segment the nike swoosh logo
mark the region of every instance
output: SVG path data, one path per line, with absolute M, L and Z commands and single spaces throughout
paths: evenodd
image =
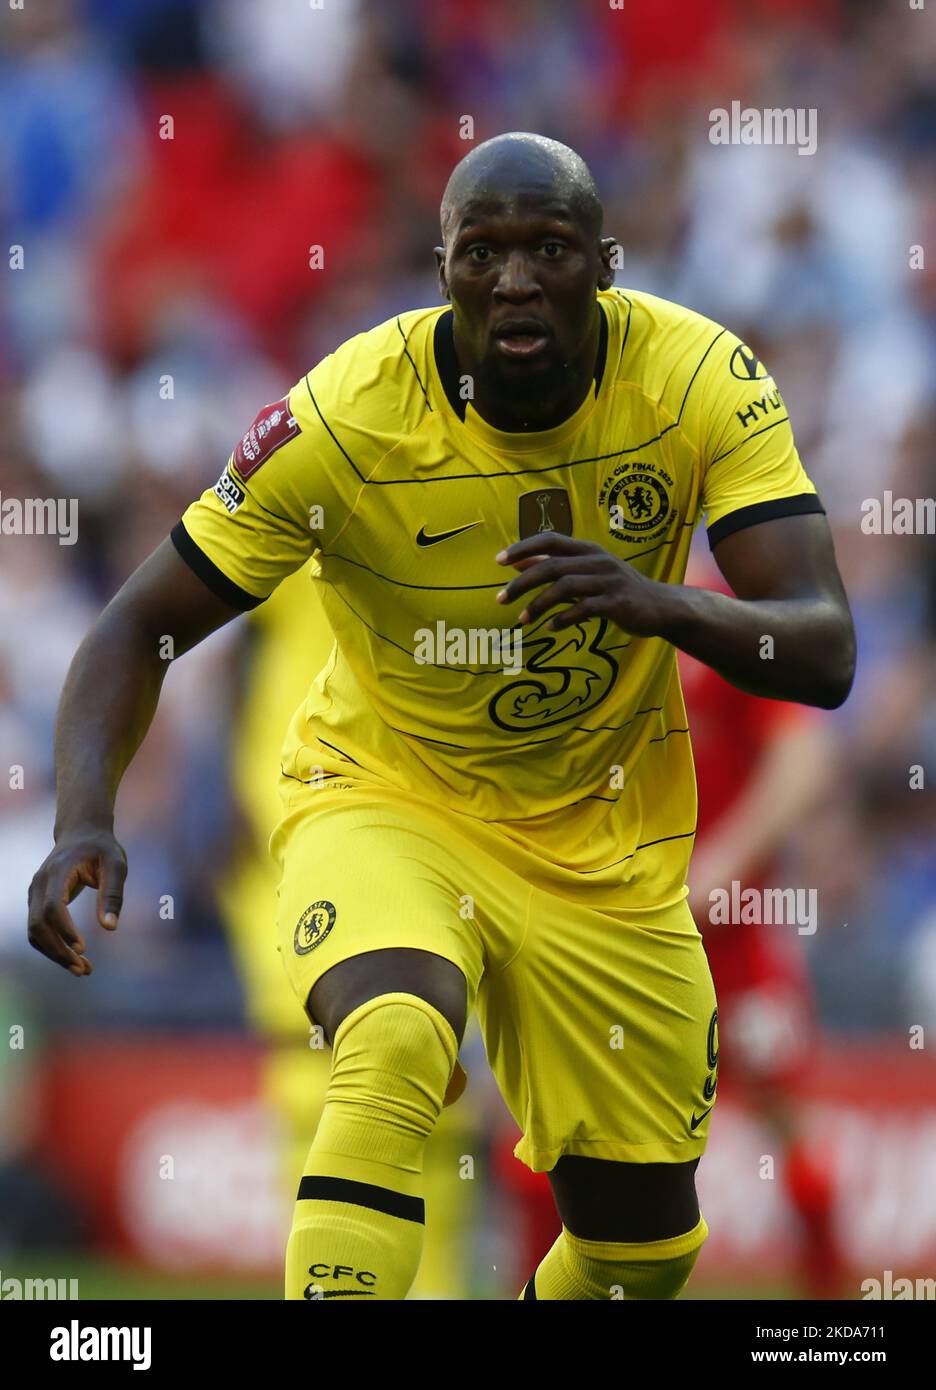
M 476 521 L 445 532 L 427 536 L 424 525 L 416 536 L 416 542 L 418 546 L 423 547 L 431 546 L 451 538 L 480 524 L 480 522 Z
M 698 1127 L 714 1107 L 711 1106 L 701 1114 L 698 1118 L 693 1110 L 690 1126 L 693 1131 Z

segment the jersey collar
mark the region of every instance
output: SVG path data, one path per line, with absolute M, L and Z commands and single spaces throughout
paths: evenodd
M 588 393 L 574 414 L 552 429 L 511 433 L 498 430 L 483 419 L 470 403 L 460 396 L 460 371 L 454 344 L 454 314 L 452 309 L 442 313 L 436 321 L 433 343 L 436 369 L 448 402 L 458 419 L 475 434 L 502 450 L 524 452 L 544 448 L 575 431 L 591 411 L 598 396 L 606 365 L 608 341 L 608 323 L 603 305 L 598 301 L 600 316 L 599 341 L 595 365 L 593 392 Z

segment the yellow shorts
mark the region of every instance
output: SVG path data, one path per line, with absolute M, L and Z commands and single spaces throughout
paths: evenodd
M 489 1063 L 502 1094 L 523 1135 L 514 1153 L 534 1171 L 549 1171 L 564 1153 L 628 1162 L 686 1162 L 704 1152 L 717 1076 L 717 1013 L 713 984 L 699 933 L 684 900 L 661 909 L 632 911 L 612 893 L 520 846 L 500 829 L 392 789 L 339 778 L 323 786 L 284 786 L 285 813 L 269 846 L 281 871 L 277 913 L 279 946 L 290 982 L 303 1006 L 316 981 L 335 964 L 363 952 L 401 946 L 433 952 L 455 963 L 466 977 L 469 1011 L 476 1006 Z

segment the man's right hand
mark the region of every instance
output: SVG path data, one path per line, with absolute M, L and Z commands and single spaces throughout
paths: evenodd
M 97 920 L 104 930 L 116 929 L 127 870 L 126 854 L 113 835 L 113 800 L 122 777 L 152 722 L 169 660 L 163 644 L 171 635 L 175 660 L 241 612 L 217 596 L 182 558 L 171 538 L 166 538 L 123 585 L 82 641 L 69 668 L 56 721 L 55 752 L 57 805 L 56 845 L 35 876 L 29 889 L 29 941 L 36 949 L 77 976 L 93 972 L 83 941 L 66 907 L 85 886 L 98 889 Z
M 112 931 L 117 928 L 127 870 L 126 854 L 110 829 L 92 827 L 64 834 L 34 876 L 28 892 L 28 939 L 33 947 L 77 976 L 90 975 L 93 967 L 85 952 L 85 942 L 68 912 L 68 906 L 86 886 L 98 889 L 97 918 L 102 928 Z

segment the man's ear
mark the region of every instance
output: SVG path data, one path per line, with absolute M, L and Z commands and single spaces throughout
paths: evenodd
M 601 237 L 599 251 L 601 266 L 598 279 L 598 289 L 605 290 L 611 288 L 614 282 L 615 271 L 611 264 L 612 251 L 620 244 L 614 236 Z
M 433 249 L 436 260 L 439 280 L 440 292 L 442 296 L 445 300 L 450 300 L 450 296 L 445 271 L 445 247 L 438 246 Z

